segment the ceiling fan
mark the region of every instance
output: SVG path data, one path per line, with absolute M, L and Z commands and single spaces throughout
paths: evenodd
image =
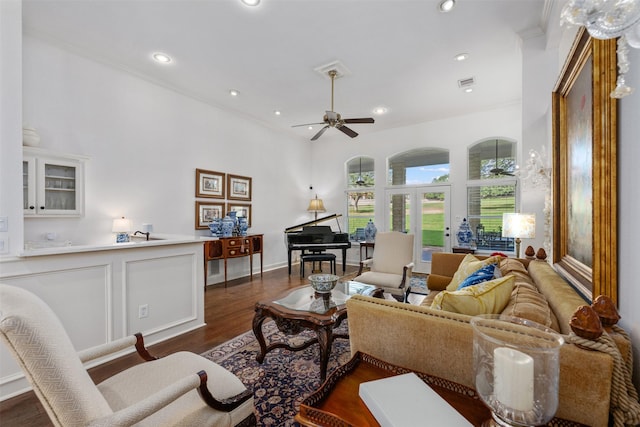
M 498 176 L 514 176 L 514 174 L 510 172 L 507 171 L 503 168 L 498 167 L 498 140 L 496 140 L 495 151 L 495 161 L 494 168 L 489 171 L 492 174 Z
M 337 75 L 337 70 L 331 70 L 327 72 L 331 80 L 331 111 L 327 111 L 323 118 L 323 122 L 297 125 L 291 126 L 294 127 L 307 126 L 323 124 L 326 125 L 310 139 L 315 142 L 329 127 L 334 127 L 352 138 L 358 136 L 358 133 L 349 128 L 344 124 L 363 124 L 374 123 L 374 118 L 359 118 L 343 119 L 340 114 L 334 111 L 334 81 Z

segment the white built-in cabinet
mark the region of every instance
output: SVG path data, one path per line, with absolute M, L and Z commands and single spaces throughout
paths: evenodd
M 24 215 L 41 217 L 48 216 L 82 216 L 84 211 L 84 168 L 86 157 L 74 155 L 60 154 L 46 150 L 29 147 L 23 147 L 23 201 Z

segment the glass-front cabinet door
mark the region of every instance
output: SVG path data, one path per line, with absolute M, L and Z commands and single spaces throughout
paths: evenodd
M 54 216 L 78 216 L 82 214 L 82 205 L 83 163 L 74 159 L 52 158 L 37 156 L 25 155 L 23 162 L 23 204 L 25 215 L 30 216 L 36 215 L 41 216 L 49 215 Z

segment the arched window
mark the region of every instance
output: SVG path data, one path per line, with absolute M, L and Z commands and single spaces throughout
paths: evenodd
M 356 241 L 364 241 L 364 229 L 367 223 L 370 219 L 374 220 L 375 212 L 375 189 L 374 191 L 375 178 L 374 159 L 369 157 L 362 156 L 351 159 L 346 163 L 347 201 L 347 216 L 348 232 L 351 240 Z
M 389 184 L 394 185 L 413 185 L 428 184 L 442 182 L 448 182 L 450 169 L 449 164 L 449 150 L 434 148 L 418 148 L 401 153 L 389 158 Z
M 516 179 L 514 175 L 516 162 L 516 143 L 505 139 L 493 138 L 472 145 L 468 151 L 467 211 L 467 217 L 473 233 L 474 242 L 478 250 L 510 252 L 514 250 L 513 238 L 502 238 L 502 219 L 503 213 L 515 213 L 517 204 Z

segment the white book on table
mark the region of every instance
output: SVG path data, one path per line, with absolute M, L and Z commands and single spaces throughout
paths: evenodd
M 359 387 L 359 395 L 378 422 L 383 427 L 422 427 L 427 426 L 442 427 L 473 426 L 445 400 L 426 384 L 414 373 L 400 375 L 362 383 Z

